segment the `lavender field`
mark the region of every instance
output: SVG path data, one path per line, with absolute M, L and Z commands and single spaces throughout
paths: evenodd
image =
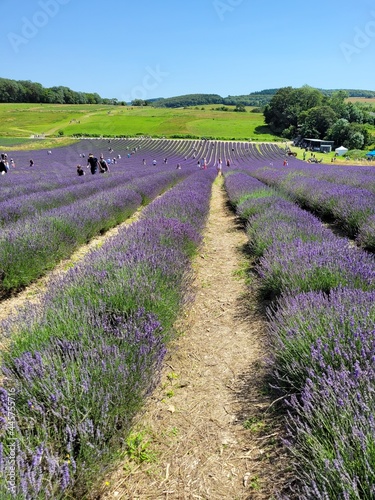
M 373 252 L 375 242 L 375 172 L 369 167 L 313 165 L 293 159 L 283 167 L 284 151 L 277 145 L 237 142 L 137 139 L 83 140 L 70 148 L 8 153 L 15 163 L 8 174 L 0 176 L 0 298 L 8 297 L 36 280 L 87 241 L 124 221 L 139 209 L 139 219 L 121 230 L 64 275 L 51 281 L 38 306 L 27 306 L 1 324 L 1 332 L 9 347 L 2 355 L 2 387 L 0 391 L 0 498 L 83 498 L 95 477 L 100 477 L 157 381 L 178 315 L 192 300 L 192 261 L 200 248 L 209 210 L 211 187 L 217 175 L 216 161 L 222 158 L 226 193 L 248 237 L 248 246 L 255 263 L 253 272 L 260 285 L 259 301 L 267 300 L 269 367 L 273 387 L 285 411 L 285 444 L 290 451 L 295 481 L 291 499 L 369 499 L 375 497 L 375 445 L 374 434 L 375 349 L 374 326 L 375 262 Z M 89 152 L 111 160 L 109 172 L 92 175 L 86 165 Z M 77 176 L 76 164 L 83 164 L 86 175 Z

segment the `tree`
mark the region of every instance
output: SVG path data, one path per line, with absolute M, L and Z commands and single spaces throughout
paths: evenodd
M 281 134 L 283 130 L 290 126 L 290 120 L 286 112 L 290 103 L 292 99 L 293 87 L 285 87 L 278 90 L 268 105 L 266 105 L 264 112 L 265 121 L 269 126 L 272 131 L 277 134 Z
M 237 112 L 246 112 L 246 109 L 244 104 L 242 103 L 238 103 L 235 107 L 234 111 Z
M 348 93 L 343 90 L 339 90 L 334 92 L 331 96 L 328 101 L 329 106 L 331 107 L 339 118 L 344 118 L 348 120 L 350 119 L 347 103 L 344 101 L 348 98 Z
M 216 94 L 189 94 L 168 98 L 162 98 L 155 100 L 151 101 L 152 106 L 157 107 L 171 107 L 169 108 L 184 107 L 199 106 L 207 104 L 224 104 L 224 101 L 222 97 Z M 150 100 L 147 101 L 150 103 Z
M 17 102 L 21 99 L 25 92 L 25 89 L 19 84 L 15 81 L 1 78 L 0 81 L 0 102 L 6 103 L 7 102 Z
M 333 140 L 336 146 L 340 146 L 342 145 L 350 149 L 361 149 L 372 143 L 372 137 L 370 133 L 364 125 L 356 123 L 349 123 L 349 121 L 345 119 L 338 119 L 335 123 L 329 130 L 327 134 L 328 139 Z
M 55 101 L 55 94 L 52 89 L 44 89 L 43 94 L 42 102 L 45 103 L 54 103 Z
M 64 104 L 64 92 L 62 87 L 53 87 L 49 89 L 53 94 L 53 101 L 50 102 L 54 103 L 59 104 Z
M 92 95 L 94 99 L 95 102 L 93 103 L 97 104 L 101 104 L 102 102 L 102 100 L 101 96 L 97 93 L 93 93 Z
M 303 124 L 301 128 L 301 134 L 305 137 L 324 138 L 329 128 L 333 126 L 333 125 L 337 119 L 337 116 L 331 107 L 327 106 L 317 106 L 319 107 L 314 107 L 309 110 L 302 116 L 300 114 L 300 119 L 303 120 Z
M 325 101 L 324 95 L 317 89 L 306 86 L 299 88 L 285 87 L 278 90 L 266 107 L 264 112 L 265 120 L 273 132 L 278 134 L 282 134 L 286 137 L 291 137 L 297 133 L 298 128 L 304 120 L 306 116 L 305 112 L 314 107 L 321 106 Z
M 338 146 L 344 145 L 347 140 L 349 136 L 350 125 L 348 120 L 343 118 L 339 118 L 328 131 L 327 136 L 328 139 L 334 141 L 335 145 Z
M 99 95 L 95 93 L 85 93 L 85 94 L 87 101 L 88 104 L 101 104 L 101 99 Z M 98 99 L 99 97 L 99 101 Z
M 351 123 L 350 125 L 349 142 L 347 147 L 351 149 L 361 149 L 371 144 L 373 140 L 373 138 L 370 132 L 365 125 L 356 123 Z M 359 141 L 361 141 L 360 135 L 363 139 L 363 145 L 358 148 Z
M 43 101 L 43 96 L 44 90 L 43 86 L 39 83 L 35 83 L 30 81 L 20 81 L 19 83 L 23 86 L 25 90 L 25 94 L 24 96 L 26 100 L 25 102 L 34 103 L 44 102 Z
M 349 116 L 349 120 L 350 122 L 363 123 L 364 119 L 364 114 L 360 108 L 353 103 L 349 102 L 348 104 L 347 102 L 347 109 Z
M 132 106 L 146 106 L 147 104 L 147 102 L 141 99 L 134 99 L 131 103 Z
M 364 145 L 365 140 L 363 134 L 359 132 L 353 132 L 355 133 L 351 134 L 347 142 L 347 147 L 350 149 L 362 149 Z

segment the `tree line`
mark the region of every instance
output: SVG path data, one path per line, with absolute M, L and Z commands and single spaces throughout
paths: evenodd
M 164 107 L 168 108 L 187 107 L 209 105 L 213 104 L 227 106 L 254 106 L 258 107 L 265 106 L 270 100 L 277 90 L 278 89 L 273 89 L 246 95 L 232 96 L 223 97 L 217 94 L 191 94 L 183 95 L 167 98 L 161 98 L 154 100 L 149 100 L 145 102 L 154 107 Z
M 110 99 L 102 98 L 99 94 L 95 93 L 78 92 L 64 86 L 57 86 L 46 88 L 39 83 L 28 81 L 0 78 L 0 103 L 39 103 L 62 104 L 117 104 L 117 99 Z
M 274 134 L 293 139 L 306 137 L 311 138 L 331 140 L 338 146 L 342 145 L 350 149 L 362 149 L 373 143 L 373 138 L 367 125 L 375 125 L 375 115 L 368 106 L 364 106 L 359 103 L 347 102 L 348 92 L 343 90 L 334 91 L 330 94 L 325 94 L 320 90 L 307 86 L 299 88 L 287 87 L 279 89 L 272 98 L 264 110 L 265 121 Z
M 155 107 L 166 107 L 170 108 L 177 107 L 187 107 L 211 104 L 220 104 L 226 106 L 236 106 L 238 105 L 263 108 L 270 103 L 272 99 L 279 90 L 275 89 L 266 89 L 247 94 L 234 96 L 228 95 L 226 98 L 216 94 L 191 94 L 183 95 L 167 98 L 150 99 L 142 103 L 142 105 L 149 105 Z M 349 89 L 344 91 L 350 97 L 375 98 L 375 91 Z M 333 89 L 317 89 L 323 96 L 330 97 L 338 91 Z M 131 103 L 134 105 L 139 105 L 139 103 Z

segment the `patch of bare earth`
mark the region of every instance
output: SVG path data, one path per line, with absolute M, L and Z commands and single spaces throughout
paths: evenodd
M 111 499 L 232 499 L 270 499 L 281 492 L 285 479 L 287 458 L 285 450 L 280 443 L 281 426 L 267 389 L 265 361 L 265 320 L 257 300 L 256 283 L 248 285 L 244 270 L 250 259 L 245 254 L 247 236 L 229 207 L 221 181 L 214 183 L 210 212 L 202 249 L 194 264 L 195 280 L 195 301 L 189 308 L 184 319 L 178 327 L 182 334 L 172 345 L 159 383 L 133 430 L 141 436 L 146 453 L 155 453 L 154 460 L 136 461 L 130 458 L 124 459 L 93 494 L 92 498 Z

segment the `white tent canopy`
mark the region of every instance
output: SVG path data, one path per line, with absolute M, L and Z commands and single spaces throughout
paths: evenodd
M 341 156 L 345 154 L 348 150 L 348 149 L 343 146 L 341 146 L 337 148 L 336 147 L 335 152 L 340 156 Z

